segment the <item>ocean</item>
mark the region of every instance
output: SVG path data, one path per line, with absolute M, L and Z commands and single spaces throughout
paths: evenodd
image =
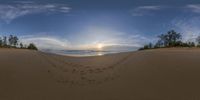
M 130 52 L 130 50 L 122 51 L 102 51 L 88 50 L 41 50 L 44 52 L 57 54 L 61 55 L 74 56 L 80 57 L 89 56 L 100 56 L 108 54 L 118 53 L 123 52 Z

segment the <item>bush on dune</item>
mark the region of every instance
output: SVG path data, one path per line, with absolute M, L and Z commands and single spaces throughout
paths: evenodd
M 36 44 L 30 43 L 28 47 L 28 49 L 34 50 L 38 50 L 38 48 L 34 45 Z

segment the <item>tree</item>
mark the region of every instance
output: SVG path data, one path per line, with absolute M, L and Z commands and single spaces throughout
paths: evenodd
M 181 40 L 182 37 L 180 33 L 178 33 L 173 30 L 172 30 L 168 32 L 169 37 L 169 41 L 170 45 L 169 43 L 170 46 L 175 46 L 176 42 L 180 40 Z
M 195 43 L 193 41 L 191 46 L 194 47 L 195 47 Z
M 159 40 L 160 43 L 158 44 L 163 43 L 165 47 L 169 47 L 167 46 L 172 47 L 176 46 L 177 42 L 181 40 L 182 38 L 181 34 L 174 31 L 174 30 L 170 30 L 172 31 L 168 31 L 166 34 L 162 34 L 158 36 Z
M 163 43 L 161 40 L 158 40 L 154 47 L 155 48 L 159 48 L 163 47 L 164 44 Z
M 189 47 L 189 44 L 187 43 L 182 43 L 182 47 Z
M 9 35 L 8 39 L 6 36 L 0 37 L 0 47 L 7 48 L 23 48 L 35 50 L 38 50 L 35 44 L 31 43 L 27 46 L 26 44 L 20 43 L 19 45 L 19 38 L 18 37 L 13 35 Z
M 0 38 L 0 47 L 4 46 L 3 45 L 3 41 L 1 37 Z
M 149 49 L 149 46 L 148 45 L 144 45 L 144 49 Z
M 10 35 L 8 39 L 9 45 L 12 46 L 14 42 L 13 35 Z
M 166 35 L 162 34 L 158 36 L 159 40 L 158 41 L 159 43 L 157 44 L 162 44 L 166 47 L 168 43 L 168 41 Z
M 28 49 L 34 50 L 38 50 L 36 46 L 34 45 L 36 44 L 30 43 L 28 47 Z
M 196 39 L 196 41 L 198 44 L 199 46 L 200 44 L 200 37 L 199 35 Z
M 149 49 L 149 45 L 143 45 L 145 46 L 138 49 L 139 50 L 144 50 Z
M 148 48 L 153 48 L 153 44 L 151 43 L 149 43 Z
M 18 40 L 19 40 L 17 36 L 14 36 L 13 39 L 13 45 L 16 47 L 18 44 Z
M 188 42 L 188 47 L 195 47 L 195 43 L 193 42 Z
M 5 35 L 3 38 L 3 46 L 6 47 L 7 45 L 7 37 Z
M 22 43 L 20 43 L 20 48 L 24 48 L 24 47 Z
M 10 35 L 8 39 L 9 45 L 12 46 L 16 47 L 18 44 L 18 40 L 19 40 L 17 36 Z
M 183 44 L 183 42 L 181 41 L 177 41 L 174 46 L 177 47 L 181 47 Z

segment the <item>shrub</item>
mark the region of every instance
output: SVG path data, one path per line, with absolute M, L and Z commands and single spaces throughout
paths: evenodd
M 34 50 L 38 50 L 38 48 L 34 45 L 36 44 L 30 43 L 28 47 L 28 49 Z

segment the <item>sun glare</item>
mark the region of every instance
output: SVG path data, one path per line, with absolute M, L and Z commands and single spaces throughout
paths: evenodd
M 103 45 L 99 43 L 98 45 L 97 43 L 97 49 L 101 50 L 103 47 Z

